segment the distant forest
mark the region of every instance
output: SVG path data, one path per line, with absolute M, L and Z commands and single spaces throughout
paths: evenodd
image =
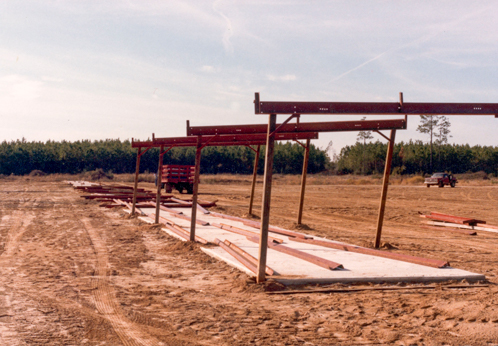
M 455 174 L 481 171 L 498 176 L 498 147 L 486 146 L 478 146 L 442 144 L 433 146 L 433 166 L 431 171 L 430 164 L 430 145 L 421 141 L 408 141 L 395 144 L 393 155 L 392 170 L 393 174 L 425 174 L 435 172 L 450 172 Z M 335 159 L 336 169 L 339 174 L 353 173 L 358 174 L 367 174 L 382 173 L 384 169 L 387 145 L 379 141 L 365 144 L 358 142 L 354 145 L 344 147 Z
M 118 173 L 135 173 L 137 149 L 132 149 L 130 141 L 109 140 L 91 141 L 87 140 L 72 142 L 63 141 L 33 142 L 22 140 L 10 142 L 3 141 L 0 145 L 0 174 L 7 175 L 25 175 L 37 170 L 47 173 L 66 173 L 73 174 L 102 169 L 106 172 Z M 207 174 L 228 173 L 248 174 L 253 172 L 255 153 L 250 148 L 243 146 L 232 146 L 228 147 L 207 147 L 202 150 L 201 163 L 201 173 Z M 279 143 L 275 143 L 274 171 L 278 173 L 301 173 L 303 162 L 303 147 L 296 143 Z M 194 164 L 195 158 L 195 147 L 181 147 L 172 149 L 164 155 L 164 164 Z M 329 160 L 325 152 L 311 145 L 308 172 L 315 173 L 324 171 Z M 152 148 L 141 157 L 140 172 L 156 172 L 158 167 L 158 156 L 160 151 L 156 148 Z M 262 173 L 264 169 L 264 146 L 262 146 L 257 172 Z
M 4 141 L 0 145 L 0 175 L 25 175 L 37 170 L 47 173 L 68 173 L 72 174 L 99 169 L 114 173 L 134 173 L 137 149 L 132 149 L 130 141 L 112 140 L 97 141 L 55 142 L 30 142 L 23 140 L 8 142 Z M 339 154 L 330 159 L 325 150 L 312 145 L 310 150 L 309 173 L 327 172 L 333 174 L 370 174 L 383 173 L 387 144 L 378 141 L 364 144 L 360 142 L 343 148 Z M 433 146 L 433 171 L 448 171 L 456 174 L 481 171 L 498 176 L 498 147 L 442 144 Z M 205 174 L 229 173 L 248 174 L 252 173 L 255 154 L 251 149 L 243 146 L 231 147 L 207 147 L 202 150 L 201 172 Z M 396 143 L 394 150 L 392 174 L 424 174 L 431 173 L 430 164 L 430 145 L 420 141 Z M 304 150 L 298 143 L 276 143 L 275 150 L 274 173 L 291 174 L 301 173 Z M 164 164 L 194 164 L 195 147 L 188 148 L 174 148 L 164 156 Z M 141 158 L 141 172 L 153 172 L 157 171 L 158 149 L 154 148 L 146 152 Z M 262 174 L 264 163 L 264 146 L 262 146 L 258 172 Z

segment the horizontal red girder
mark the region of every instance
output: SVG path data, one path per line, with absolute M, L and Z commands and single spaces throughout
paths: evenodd
M 262 145 L 266 144 L 266 129 L 263 133 L 235 134 L 211 136 L 202 136 L 202 145 L 213 146 L 247 145 Z M 189 136 L 187 137 L 175 137 L 155 138 L 151 141 L 136 141 L 132 140 L 132 148 L 145 147 L 176 146 L 197 146 L 197 136 Z M 275 140 L 289 140 L 318 139 L 318 132 L 293 132 L 291 133 L 277 133 L 275 136 Z
M 315 132 L 332 132 L 355 131 L 383 130 L 398 129 L 406 129 L 406 123 L 405 119 L 391 119 L 389 120 L 363 120 L 351 121 L 329 122 L 288 123 L 281 126 L 277 124 L 278 132 L 292 133 Z M 222 135 L 229 134 L 256 134 L 260 133 L 266 136 L 267 128 L 267 124 L 233 125 L 211 126 L 204 126 L 188 127 L 187 132 L 191 136 L 204 135 L 213 135 L 218 134 Z
M 402 104 L 395 102 L 390 103 L 374 102 L 304 102 L 280 101 L 276 102 L 259 100 L 259 93 L 256 93 L 255 102 L 255 114 L 327 114 L 388 115 L 406 114 L 413 115 L 498 115 L 498 103 L 415 103 L 403 102 Z

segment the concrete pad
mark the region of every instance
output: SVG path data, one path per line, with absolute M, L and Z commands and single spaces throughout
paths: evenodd
M 272 278 L 285 284 L 359 282 L 433 282 L 465 279 L 469 281 L 485 280 L 484 275 L 449 267 L 439 269 L 385 258 L 328 248 L 317 245 L 295 242 L 286 236 L 270 232 L 270 236 L 282 239 L 284 245 L 343 265 L 344 269 L 329 270 L 287 254 L 268 248 L 267 265 L 276 272 Z M 215 237 L 221 241 L 228 240 L 258 259 L 259 244 L 250 241 L 244 236 L 209 225 L 205 226 L 197 225 L 195 234 L 214 244 Z M 220 247 L 206 248 L 201 249 L 206 253 L 239 269 L 252 276 L 256 276 L 233 257 Z M 259 230 L 236 221 L 216 217 L 198 212 L 197 218 L 210 223 L 226 224 L 250 231 L 259 232 Z M 186 230 L 190 230 L 190 221 L 178 218 L 173 214 L 161 210 L 161 216 L 168 219 L 182 227 Z M 191 209 L 183 208 L 177 208 L 185 215 L 190 216 Z M 155 209 L 148 209 L 140 208 L 146 213 L 154 213 Z M 153 222 L 152 218 L 140 218 L 147 222 Z M 178 238 L 176 234 L 165 229 L 168 233 Z M 330 240 L 312 236 L 316 239 Z

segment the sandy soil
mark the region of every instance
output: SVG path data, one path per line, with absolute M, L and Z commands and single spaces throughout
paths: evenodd
M 481 232 L 474 236 L 422 229 L 418 212 L 438 211 L 483 219 L 498 226 L 498 187 L 470 186 L 443 189 L 412 186 L 392 186 L 389 191 L 383 243 L 391 251 L 449 260 L 454 267 L 485 274 L 489 280 L 488 287 L 450 289 L 443 284 L 432 290 L 373 291 L 284 295 L 270 295 L 266 292 L 285 288 L 271 281 L 259 286 L 246 275 L 205 255 L 196 244 L 184 243 L 169 237 L 156 226 L 147 225 L 119 210 L 99 208 L 97 203 L 84 200 L 69 185 L 40 178 L 0 179 L 0 345 L 339 345 L 380 344 L 409 345 L 481 345 L 498 344 L 498 234 Z M 310 233 L 365 246 L 373 243 L 380 187 L 372 185 L 309 185 L 302 228 Z M 249 198 L 249 185 L 232 185 L 201 184 L 200 191 L 204 200 L 218 200 L 217 210 L 237 216 L 246 215 Z M 271 223 L 295 230 L 299 186 L 281 184 L 273 189 Z M 255 212 L 259 214 L 260 194 L 256 198 Z M 344 284 L 327 287 L 349 287 Z

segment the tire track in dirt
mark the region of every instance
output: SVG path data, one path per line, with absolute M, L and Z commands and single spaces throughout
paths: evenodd
M 471 197 L 470 197 L 472 193 L 473 192 L 468 192 L 467 194 L 462 191 L 459 193 L 468 201 L 472 201 Z
M 9 218 L 4 217 L 7 221 L 7 227 L 9 228 L 4 245 L 4 250 L 0 257 L 0 267 L 4 267 L 12 258 L 18 249 L 20 240 L 24 232 L 31 222 L 34 217 L 32 213 L 26 213 L 21 211 L 15 210 Z
M 96 274 L 93 285 L 95 286 L 94 295 L 95 302 L 98 312 L 110 322 L 114 330 L 125 346 L 129 346 L 144 345 L 142 346 L 162 345 L 164 344 L 148 334 L 139 326 L 128 319 L 119 308 L 114 289 L 111 287 L 107 273 L 109 268 L 109 262 L 107 248 L 88 218 L 80 218 L 90 238 L 97 257 L 97 263 Z
M 14 317 L 15 313 L 11 303 L 12 295 L 7 288 L 9 284 L 16 275 L 14 268 L 15 255 L 18 251 L 20 240 L 33 219 L 33 213 L 26 213 L 15 209 L 11 215 L 4 215 L 2 218 L 2 227 L 7 228 L 7 233 L 3 247 L 3 251 L 0 255 L 0 321 L 0 343 L 3 345 L 21 345 L 20 336 L 17 332 Z

